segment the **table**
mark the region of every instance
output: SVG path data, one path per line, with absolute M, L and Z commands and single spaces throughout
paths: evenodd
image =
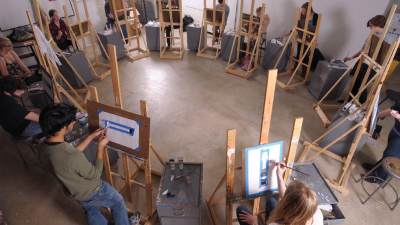
M 146 40 L 149 51 L 160 51 L 160 28 L 159 24 L 160 23 L 150 22 L 144 26 L 146 34 Z
M 159 193 L 156 202 L 157 212 L 161 222 L 161 225 L 201 225 L 201 219 L 202 185 L 203 165 L 200 163 L 183 163 L 183 170 L 179 169 L 179 165 L 174 166 L 177 168 L 172 169 L 170 163 L 167 163 L 164 173 L 161 179 Z

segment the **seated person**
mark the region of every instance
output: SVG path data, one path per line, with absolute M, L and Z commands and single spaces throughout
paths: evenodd
M 252 32 L 253 37 L 250 41 L 250 50 L 254 47 L 259 30 L 260 32 L 261 38 L 260 42 L 260 46 L 264 44 L 266 38 L 266 34 L 268 27 L 270 23 L 270 18 L 268 14 L 262 15 L 262 7 L 258 7 L 256 10 L 256 14 L 257 18 L 261 21 L 261 24 L 253 27 Z M 250 65 L 251 56 L 250 54 L 246 54 L 242 64 L 241 65 L 242 70 L 246 71 L 252 69 L 254 65 L 255 57 L 253 60 L 252 65 Z M 246 46 L 244 46 L 244 49 L 246 49 Z M 248 27 L 247 30 L 249 29 Z
M 379 119 L 384 119 L 388 117 L 391 117 L 395 119 L 395 124 L 390 133 L 388 139 L 387 147 L 386 148 L 381 159 L 375 165 L 366 163 L 362 164 L 363 168 L 368 172 L 372 169 L 378 164 L 386 157 L 395 157 L 400 158 L 400 113 L 399 115 L 400 109 L 400 103 L 397 103 L 389 109 L 384 110 L 378 114 Z M 372 176 L 377 177 L 383 180 L 371 178 L 366 178 L 365 181 L 373 183 L 379 183 L 387 179 L 388 175 L 383 167 L 379 167 L 369 175 Z
M 382 15 L 377 15 L 369 20 L 367 23 L 367 26 L 375 35 L 380 36 L 383 32 L 386 22 L 386 17 Z M 353 87 L 351 92 L 354 96 L 358 93 L 368 69 L 368 65 L 364 63 L 361 65 L 361 69 L 359 74 Z M 360 56 L 363 52 L 368 54 L 370 57 L 373 55 L 373 51 L 375 51 L 371 48 L 371 44 L 372 43 L 367 40 L 364 44 L 362 49 L 358 52 L 352 56 L 344 58 L 345 63 L 346 62 L 352 60 Z M 366 101 L 367 97 L 367 91 L 364 91 L 361 95 L 359 99 L 360 103 L 364 103 Z M 351 73 L 353 76 L 355 73 L 357 68 L 358 62 L 353 69 Z M 373 77 L 373 74 L 369 74 L 369 77 Z
M 266 209 L 267 213 L 266 217 L 267 221 L 266 225 L 287 225 L 291 224 L 302 225 L 323 225 L 323 216 L 317 204 L 317 197 L 315 192 L 310 189 L 304 184 L 302 182 L 296 181 L 291 182 L 287 188 L 283 177 L 284 169 L 278 162 L 276 171 L 278 176 L 279 196 L 280 200 L 278 202 L 271 196 L 267 200 Z M 258 225 L 257 216 L 252 215 L 249 209 L 243 206 L 239 206 L 237 209 L 237 217 L 240 225 Z
M 72 43 L 69 37 L 69 32 L 67 27 L 65 23 L 59 16 L 57 11 L 53 9 L 51 9 L 50 11 L 49 9 L 49 14 L 50 20 L 49 29 L 53 39 L 56 43 L 59 48 L 64 51 L 64 50 L 68 50 L 71 45 L 72 47 Z
M 110 208 L 116 225 L 130 225 L 127 212 L 123 198 L 113 187 L 101 179 L 103 167 L 104 154 L 109 142 L 105 135 L 105 130 L 100 129 L 87 136 L 76 148 L 64 141 L 65 135 L 73 129 L 75 122 L 76 108 L 63 104 L 48 105 L 42 112 L 40 116 L 40 124 L 43 131 L 47 138 L 42 148 L 48 152 L 50 161 L 57 176 L 69 191 L 73 198 L 79 201 L 86 212 L 88 223 L 90 225 L 108 225 L 107 221 L 100 211 L 102 207 Z M 98 144 L 97 159 L 94 165 L 88 161 L 83 152 L 86 148 L 94 139 L 98 139 Z
M 29 77 L 33 74 L 31 70 L 24 64 L 20 58 L 15 52 L 13 49 L 13 45 L 12 43 L 8 38 L 0 37 L 0 72 L 3 77 L 10 76 L 25 77 Z
M 24 107 L 19 104 L 13 96 L 19 96 L 23 94 L 23 90 L 17 90 L 17 85 L 15 79 L 8 77 L 6 78 L 0 79 L 0 124 L 7 132 L 16 137 L 29 137 L 37 135 L 43 132 L 42 131 L 38 123 L 39 121 L 39 113 L 27 111 Z

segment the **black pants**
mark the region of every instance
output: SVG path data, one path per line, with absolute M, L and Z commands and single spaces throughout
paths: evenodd
M 265 204 L 266 218 L 268 219 L 274 209 L 276 208 L 278 201 L 272 193 L 273 192 L 268 192 L 267 195 L 266 206 Z M 252 213 L 250 209 L 248 207 L 241 205 L 236 210 L 236 214 L 240 225 L 251 225 L 244 222 L 240 219 L 239 215 L 244 212 Z
M 172 39 L 172 31 L 171 26 L 166 26 L 165 29 L 166 36 L 167 42 L 168 47 L 171 47 Z M 173 26 L 173 29 L 178 29 L 181 27 L 177 26 Z
M 68 39 L 63 39 L 65 40 L 59 41 L 56 42 L 58 47 L 62 50 L 65 51 L 63 50 L 68 50 L 71 45 L 72 47 L 72 41 Z
M 384 152 L 382 157 L 375 165 L 379 164 L 385 157 L 393 157 L 400 158 L 400 137 L 394 129 L 395 128 L 393 128 L 389 135 L 388 140 L 387 146 Z M 378 167 L 373 175 L 378 177 L 384 180 L 387 179 L 388 175 L 385 169 L 381 166 L 379 167 Z

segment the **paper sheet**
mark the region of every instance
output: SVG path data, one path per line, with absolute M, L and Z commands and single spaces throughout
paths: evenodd
M 104 112 L 99 112 L 99 127 L 107 129 L 107 137 L 110 141 L 123 146 L 133 149 L 139 149 L 139 125 L 136 121 L 121 117 L 110 113 Z

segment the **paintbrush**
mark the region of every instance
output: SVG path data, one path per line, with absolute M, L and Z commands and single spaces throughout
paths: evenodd
M 303 172 L 294 168 L 287 166 L 283 164 L 279 164 L 279 165 L 288 169 L 290 169 L 301 174 L 306 175 L 304 176 L 309 176 L 309 174 Z

